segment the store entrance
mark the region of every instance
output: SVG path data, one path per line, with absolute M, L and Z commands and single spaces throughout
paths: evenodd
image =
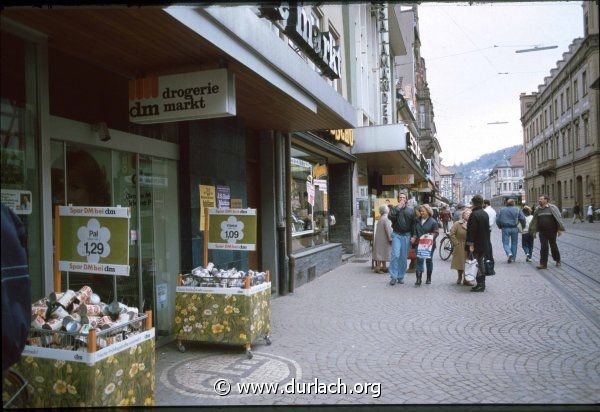
M 58 141 L 52 141 L 52 205 L 97 206 L 122 206 L 131 208 L 129 255 L 130 263 L 130 276 L 116 276 L 116 297 L 118 301 L 145 310 L 151 309 L 158 339 L 173 334 L 175 279 L 179 269 L 179 227 L 177 161 L 134 153 L 87 146 Z M 62 274 L 62 290 L 71 289 L 77 290 L 84 285 L 89 285 L 107 304 L 115 299 L 114 278 L 109 275 Z

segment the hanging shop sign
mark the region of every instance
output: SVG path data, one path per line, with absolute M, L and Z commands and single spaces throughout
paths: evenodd
M 1 189 L 1 201 L 4 205 L 10 209 L 16 214 L 27 215 L 31 214 L 32 210 L 32 195 L 31 191 L 21 190 Z
M 329 131 L 330 133 L 336 141 L 339 141 L 351 147 L 354 145 L 353 129 L 339 129 L 337 130 L 331 130 Z
M 277 6 L 266 6 L 260 7 L 261 16 L 273 21 L 283 21 L 284 32 L 311 60 L 321 71 L 324 75 L 331 79 L 338 79 L 340 76 L 341 64 L 341 52 L 340 47 L 335 45 L 335 38 L 328 32 L 321 32 L 301 5 L 290 5 L 286 2 L 282 2 Z
M 130 224 L 130 208 L 122 207 L 60 206 L 59 210 L 60 222 L 59 226 L 60 234 L 60 245 L 59 268 L 62 271 L 125 276 L 129 276 L 129 246 Z
M 391 74 L 390 70 L 391 60 L 390 58 L 388 20 L 388 9 L 386 4 L 382 3 L 379 3 L 373 6 L 377 11 L 377 19 L 379 30 L 379 39 L 380 49 L 379 56 L 380 78 L 381 106 L 382 124 L 387 124 L 391 123 L 391 116 L 392 96 L 390 84 L 391 84 Z
M 132 123 L 146 124 L 216 118 L 236 115 L 236 105 L 234 76 L 226 69 L 212 70 L 130 80 L 129 85 L 129 118 Z
M 205 217 L 205 210 L 212 208 L 216 206 L 215 195 L 215 187 L 206 185 L 199 185 L 200 209 L 200 226 L 199 230 L 204 231 L 206 227 Z
M 403 175 L 382 175 L 382 186 L 405 185 L 410 185 L 414 184 L 414 174 L 407 174 Z
M 255 251 L 256 247 L 257 223 L 257 216 L 256 209 L 225 209 L 209 208 L 209 226 L 208 249 Z

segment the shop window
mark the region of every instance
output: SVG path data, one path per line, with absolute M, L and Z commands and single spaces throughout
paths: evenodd
M 32 299 L 38 299 L 44 295 L 44 286 L 42 264 L 42 237 L 39 180 L 39 149 L 37 145 L 39 138 L 38 106 L 36 45 L 2 31 L 0 50 L 0 87 L 0 155 L 1 161 L 0 174 L 2 202 L 16 213 L 23 224 L 26 234 L 25 244 L 27 252 L 30 277 Z
M 328 167 L 325 159 L 318 157 L 298 148 L 293 147 L 291 151 L 291 174 L 292 180 L 291 191 L 292 225 L 293 251 L 318 245 L 328 242 L 329 221 L 328 180 Z

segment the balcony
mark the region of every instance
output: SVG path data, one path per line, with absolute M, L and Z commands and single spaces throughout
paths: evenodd
M 545 161 L 540 163 L 538 167 L 538 174 L 543 176 L 546 177 L 555 174 L 556 168 L 556 159 L 549 159 Z

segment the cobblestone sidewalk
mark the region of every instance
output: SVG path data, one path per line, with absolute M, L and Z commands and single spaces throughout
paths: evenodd
M 247 360 L 242 349 L 189 344 L 186 354 L 179 353 L 173 343 L 157 350 L 157 405 L 232 405 L 323 404 L 485 403 L 598 403 L 600 399 L 600 329 L 559 291 L 560 283 L 549 281 L 521 256 L 516 263 L 507 264 L 500 243 L 499 231 L 495 231 L 494 242 L 497 276 L 488 278 L 486 293 L 470 293 L 468 287 L 455 285 L 456 274 L 449 269 L 450 263 L 435 258 L 433 284 L 414 287 L 415 274 L 409 274 L 404 285 L 389 286 L 387 275 L 371 273 L 368 263 L 348 263 L 299 288 L 295 293 L 272 301 L 272 346 L 259 343 L 254 347 L 254 359 Z M 237 382 L 277 382 L 285 386 L 293 377 L 299 382 L 314 382 L 336 383 L 339 377 L 349 388 L 358 383 L 381 383 L 380 395 L 298 394 L 240 395 L 234 390 Z M 234 387 L 230 395 L 221 397 L 213 391 L 214 382 L 220 378 L 233 382 Z M 598 294 L 593 299 L 598 305 Z

